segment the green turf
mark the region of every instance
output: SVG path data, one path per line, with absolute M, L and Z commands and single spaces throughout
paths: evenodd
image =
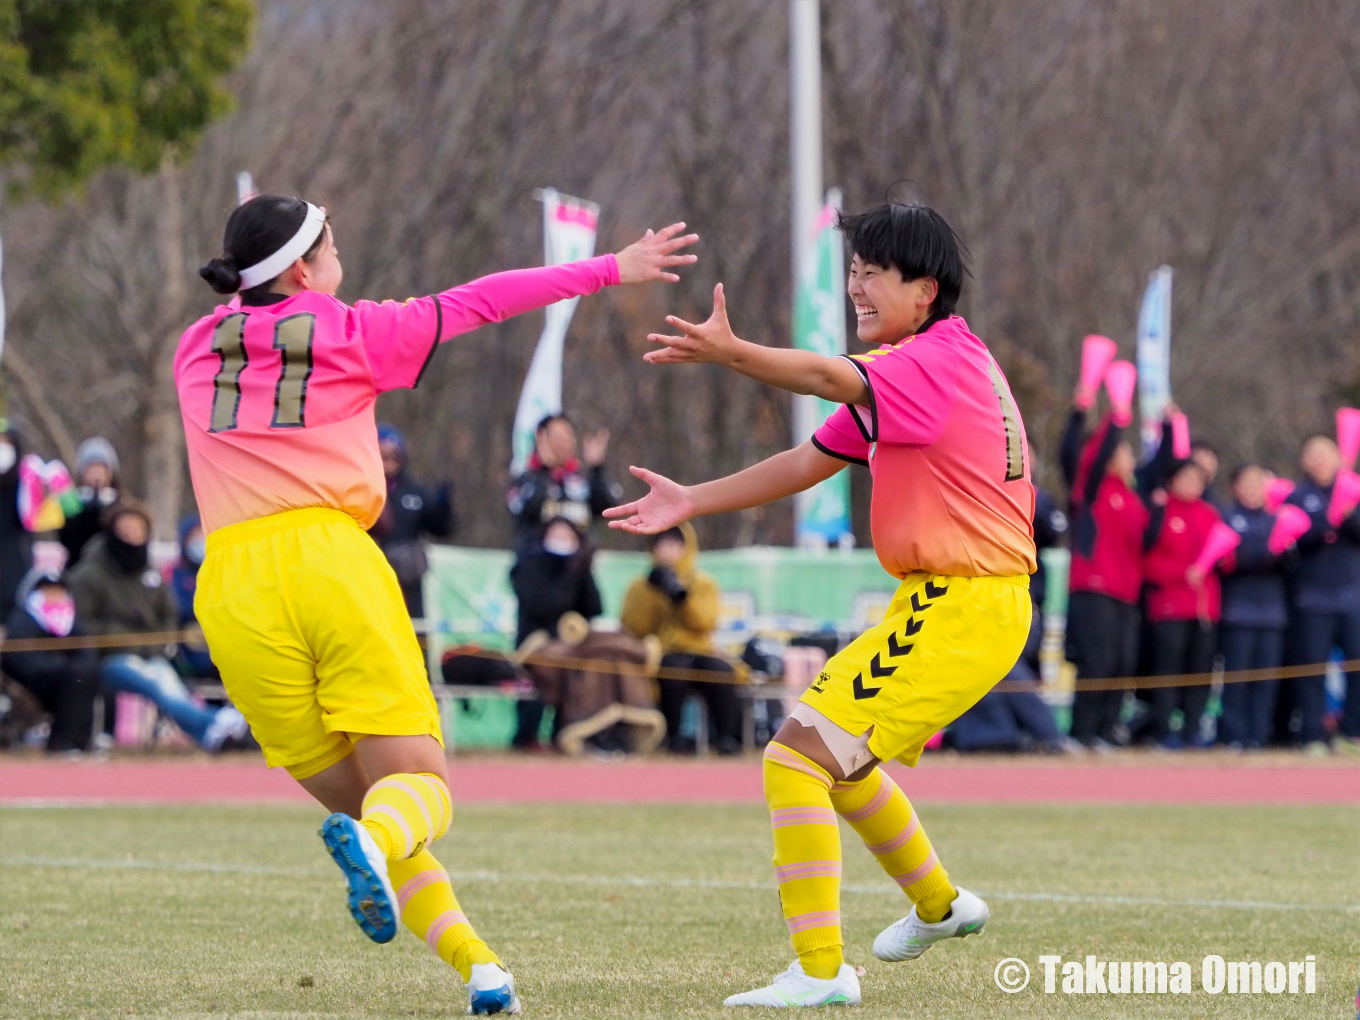
M 1297 911 L 1251 907 L 1061 902 L 994 897 L 987 935 L 937 946 L 914 964 L 883 965 L 869 955 L 873 935 L 903 912 L 904 902 L 847 828 L 844 908 L 848 961 L 865 965 L 863 1017 L 1354 1017 L 1360 958 L 1360 812 L 1353 808 L 925 806 L 922 818 L 955 879 L 984 894 L 1048 894 L 1152 900 L 1298 902 Z M 466 1002 L 456 977 L 407 933 L 385 948 L 368 943 L 346 914 L 339 878 L 315 834 L 322 813 L 297 806 L 0 810 L 0 1017 L 442 1017 L 460 1014 Z M 758 806 L 588 807 L 563 805 L 461 808 L 453 832 L 434 848 L 457 880 L 463 905 L 482 933 L 514 968 L 528 1015 L 539 1017 L 731 1017 L 721 998 L 767 980 L 791 959 L 770 880 L 768 820 Z M 1090 952 L 1104 959 L 1189 961 L 1197 990 L 1188 996 L 1062 996 L 1041 992 L 1036 959 L 1042 952 L 1074 957 Z M 1198 990 L 1199 961 L 1208 953 L 1267 961 L 1318 957 L 1319 990 L 1316 996 L 1210 996 Z M 1009 997 L 993 987 L 993 967 L 1012 955 L 1036 968 L 1029 990 Z

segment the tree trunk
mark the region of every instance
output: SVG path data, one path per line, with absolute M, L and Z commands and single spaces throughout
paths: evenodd
M 157 252 L 161 275 L 161 292 L 166 315 L 160 322 L 151 348 L 147 410 L 144 423 L 143 474 L 147 500 L 154 514 L 153 537 L 159 540 L 175 539 L 183 489 L 184 461 L 183 432 L 173 374 L 173 362 L 187 296 L 184 245 L 183 201 L 178 168 L 174 164 L 172 151 L 167 150 L 160 169 L 162 206 L 157 217 Z

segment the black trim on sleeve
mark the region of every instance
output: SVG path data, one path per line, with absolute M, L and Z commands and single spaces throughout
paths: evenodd
M 846 462 L 862 466 L 866 468 L 870 466 L 868 461 L 863 459 L 857 458 L 831 450 L 818 440 L 815 435 L 811 437 L 811 441 L 815 448 L 827 455 Z
M 418 387 L 441 341 L 442 327 L 442 308 L 437 295 L 431 295 L 435 310 L 436 320 L 436 328 L 433 342 L 411 388 L 414 389 Z
M 865 442 L 876 443 L 879 430 L 876 403 L 872 381 L 866 366 L 847 355 L 840 355 L 859 372 L 869 391 L 870 399 L 869 405 L 872 434 L 865 429 L 858 410 L 858 405 L 845 405 L 850 408 L 851 414 Z

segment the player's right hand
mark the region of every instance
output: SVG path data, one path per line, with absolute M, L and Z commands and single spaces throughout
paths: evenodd
M 692 254 L 676 255 L 677 251 L 698 241 L 698 234 L 678 235 L 687 225 L 680 221 L 655 232 L 649 229 L 642 238 L 615 254 L 618 267 L 620 284 L 630 284 L 654 281 L 679 282 L 679 275 L 667 271 L 667 267 L 693 264 L 698 258 Z
M 694 516 L 694 507 L 687 488 L 665 477 L 640 467 L 630 466 L 630 472 L 651 487 L 649 493 L 640 500 L 605 510 L 603 516 L 609 519 L 609 527 L 637 534 L 656 534 L 667 530 Z

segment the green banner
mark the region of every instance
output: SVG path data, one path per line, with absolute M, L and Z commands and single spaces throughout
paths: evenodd
M 794 309 L 793 346 L 831 357 L 846 353 L 845 319 L 846 282 L 842 241 L 834 221 L 840 205 L 840 193 L 833 189 L 818 221 L 816 239 L 801 273 Z M 842 471 L 795 497 L 795 529 L 798 546 L 817 547 L 853 542 L 850 513 L 848 471 Z M 839 405 L 814 396 L 794 396 L 794 443 L 805 442 Z

